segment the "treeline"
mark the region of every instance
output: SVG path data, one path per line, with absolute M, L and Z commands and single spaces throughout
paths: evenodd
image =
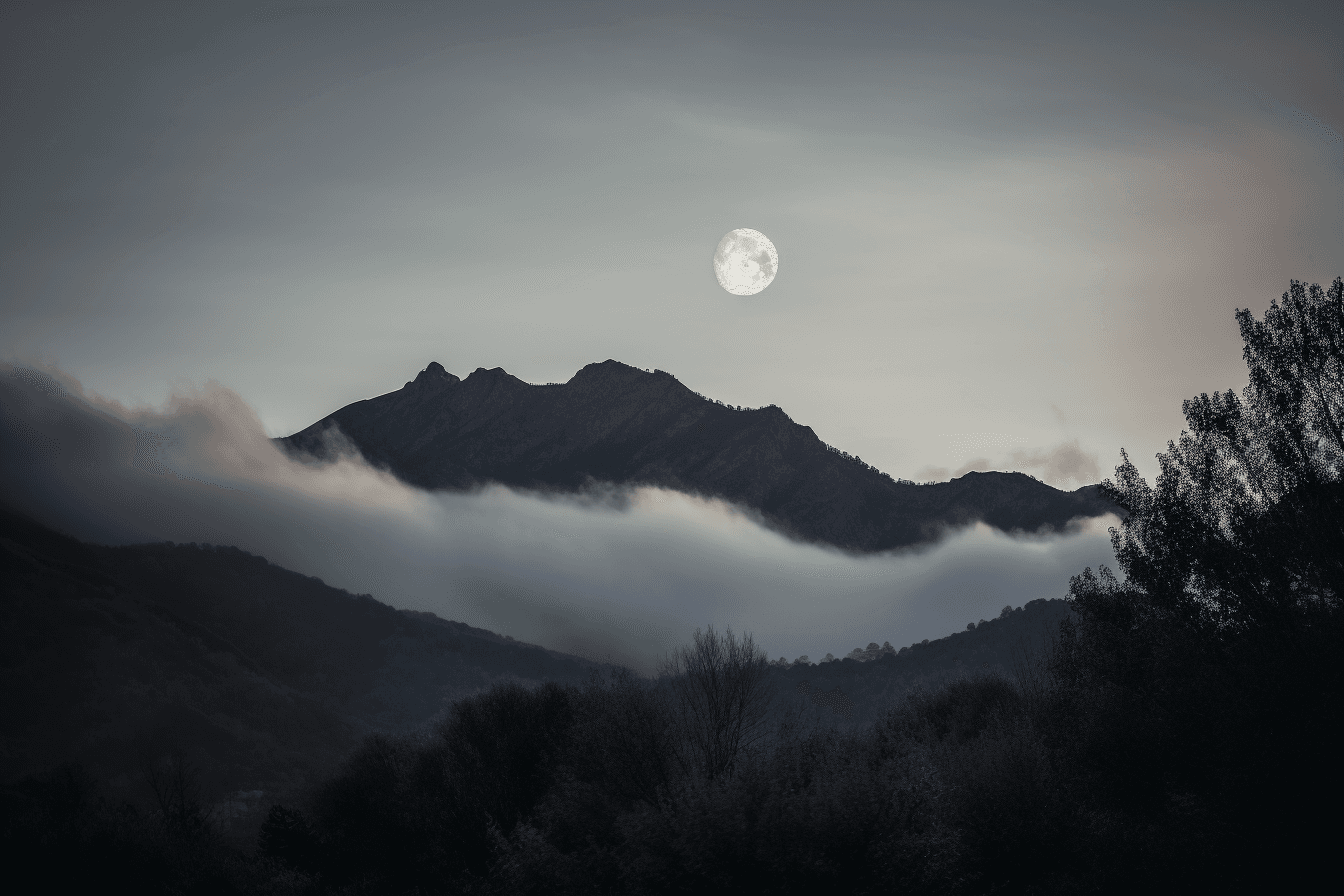
M 906 647 L 894 648 L 888 640 L 879 646 L 876 642 L 871 642 L 865 647 L 856 647 L 841 659 L 830 653 L 814 664 L 807 655 L 802 655 L 791 662 L 782 657 L 770 662 L 771 667 L 782 668 L 824 664 L 848 659 L 858 662 L 870 662 L 884 658 L 900 656 L 929 643 L 929 638 Z M 998 615 L 997 619 L 1008 619 L 1015 611 L 1010 604 L 1004 607 Z M 978 623 L 972 622 L 966 627 L 969 632 L 976 629 Z M 978 625 L 985 625 L 990 622 L 982 618 Z
M 1344 573 L 1344 286 L 1338 278 L 1328 291 L 1296 283 L 1261 321 L 1239 311 L 1251 384 L 1243 393 L 1197 397 L 1184 405 L 1189 429 L 1160 456 L 1162 473 L 1149 486 L 1126 458 L 1105 490 L 1128 514 L 1112 535 L 1121 576 L 1088 569 L 1070 581 L 1071 612 L 1043 649 L 1008 676 L 972 675 L 901 700 L 870 725 L 846 732 L 810 719 L 771 688 L 772 668 L 750 638 L 706 630 L 673 654 L 654 681 L 616 672 L 576 686 L 500 687 L 457 703 L 443 724 L 419 737 L 370 738 L 337 773 L 295 806 L 274 806 L 251 852 L 197 850 L 174 866 L 144 865 L 142 890 L 191 888 L 282 893 L 660 894 L 665 893 L 975 893 L 1296 892 L 1316 888 L 1333 873 L 1341 779 L 1339 764 Z M 31 783 L 8 791 L 5 836 L 13 870 L 41 867 L 56 888 L 81 850 L 118 860 L 92 827 L 51 809 Z M 192 817 L 169 802 L 145 816 L 142 855 L 170 855 L 169 818 Z
M 393 893 L 875 893 L 1098 892 L 1243 890 L 1293 885 L 1326 862 L 1332 830 L 1316 826 L 1331 794 L 1320 790 L 1330 769 L 1322 742 L 1310 767 L 1292 768 L 1300 753 L 1281 744 L 1266 755 L 1266 743 L 1288 734 L 1311 735 L 1311 725 L 1294 724 L 1254 738 L 1238 716 L 1198 732 L 1225 704 L 1180 721 L 1122 689 L 1100 700 L 1091 682 L 1067 679 L 1098 658 L 1074 649 L 1038 667 L 1042 680 L 972 677 L 909 699 L 865 731 L 849 734 L 804 723 L 761 729 L 750 709 L 769 704 L 751 691 L 756 660 L 716 663 L 713 636 L 702 636 L 696 648 L 711 655 L 688 696 L 674 686 L 615 675 L 580 688 L 503 686 L 457 704 L 446 723 L 422 737 L 373 737 L 301 807 L 273 807 L 251 853 L 228 850 L 190 799 L 143 812 L 97 803 L 60 775 L 12 796 L 29 800 L 5 835 L 22 867 L 39 864 L 54 887 L 115 879 L 147 892 Z M 1090 640 L 1079 626 L 1063 641 L 1076 648 Z
M 956 680 L 978 673 L 1012 677 L 1024 658 L 1040 653 L 1058 630 L 1058 623 L 1072 612 L 1069 601 L 1038 599 L 1012 611 L 1005 607 L 998 617 L 942 638 L 920 642 L 890 653 L 879 647 L 877 658 L 862 660 L 852 654 L 830 662 L 771 664 L 771 679 L 784 695 L 794 694 L 803 698 L 804 705 L 821 709 L 820 721 L 849 732 L 873 725 L 910 693 L 935 691 Z

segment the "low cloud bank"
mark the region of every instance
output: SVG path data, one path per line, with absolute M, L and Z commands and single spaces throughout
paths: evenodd
M 367 592 L 396 607 L 424 610 L 561 650 L 619 661 L 649 672 L 661 654 L 707 623 L 752 632 L 773 657 L 841 655 L 872 640 L 900 645 L 942 636 L 1035 598 L 1063 597 L 1070 574 L 1113 560 L 1104 518 L 1061 536 L 1013 538 L 984 526 L 966 529 L 922 550 L 859 557 L 786 539 L 757 525 L 750 514 L 728 504 L 659 489 L 638 489 L 614 500 L 533 495 L 497 487 L 469 493 L 429 492 L 413 488 L 351 456 L 322 467 L 293 461 L 269 441 L 256 414 L 239 395 L 217 384 L 178 393 L 162 408 L 131 408 L 97 397 L 60 371 L 0 364 L 0 482 L 6 504 L 80 538 L 107 544 L 165 541 L 230 544 L 352 592 Z

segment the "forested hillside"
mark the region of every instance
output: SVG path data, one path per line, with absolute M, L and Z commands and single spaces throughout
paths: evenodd
M 769 675 L 781 695 L 797 695 L 805 707 L 816 708 L 818 720 L 847 731 L 868 728 L 912 692 L 933 692 L 955 681 L 978 675 L 993 675 L 1011 679 L 1045 647 L 1057 631 L 1059 623 L 1072 613 L 1068 601 L 1039 599 L 1018 608 L 1005 607 L 997 618 L 969 624 L 967 630 L 939 639 L 927 640 L 897 649 L 888 644 L 858 648 L 845 658 L 809 663 L 769 664 Z
M 396 610 L 365 595 L 349 594 L 234 548 L 170 544 L 112 547 L 83 544 L 14 514 L 0 513 L 0 569 L 5 585 L 0 614 L 5 686 L 0 694 L 0 723 L 7 778 L 73 762 L 125 795 L 140 789 L 146 760 L 178 753 L 201 772 L 203 792 L 213 801 L 254 793 L 238 811 L 258 811 L 257 800 L 284 792 L 330 767 L 369 733 L 414 731 L 463 698 L 504 679 L 534 684 L 544 680 L 582 682 L 594 664 L 427 614 Z

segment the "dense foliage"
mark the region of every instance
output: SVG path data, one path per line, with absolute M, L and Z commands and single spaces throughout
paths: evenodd
M 1112 536 L 1124 583 L 1105 570 L 1076 577 L 1070 587 L 1077 621 L 1065 621 L 1051 665 L 1044 711 L 1095 809 L 1125 831 L 1146 831 L 1150 842 L 1112 850 L 1118 863 L 1197 875 L 1196 879 L 1282 886 L 1285 879 L 1321 870 L 1335 828 L 1323 820 L 1341 796 L 1340 775 L 1331 752 L 1339 734 L 1341 703 L 1340 651 L 1344 586 L 1344 284 L 1337 278 L 1328 290 L 1295 282 L 1260 322 L 1246 310 L 1238 312 L 1250 382 L 1242 394 L 1201 395 L 1183 405 L 1189 428 L 1159 456 L 1161 471 L 1153 487 L 1144 482 L 1126 456 L 1106 490 L 1130 514 Z
M 1341 777 L 1333 752 L 1340 730 L 1341 564 L 1344 560 L 1340 481 L 1344 456 L 1344 286 L 1338 278 L 1328 291 L 1296 283 L 1261 321 L 1240 312 L 1251 383 L 1241 395 L 1201 396 L 1185 404 L 1189 429 L 1160 456 L 1161 474 L 1150 487 L 1126 457 L 1106 491 L 1129 514 L 1112 534 L 1122 578 L 1103 568 L 1071 580 L 1072 613 L 1036 661 L 1022 664 L 1015 679 L 975 674 L 906 697 L 871 725 L 843 731 L 789 711 L 764 655 L 748 637 L 699 631 L 653 682 L 611 672 L 582 686 L 501 686 L 459 702 L 436 730 L 416 737 L 373 737 L 301 806 L 274 806 L 251 856 L 229 856 L 212 845 L 179 767 L 157 775 L 164 795 L 146 814 L 98 803 L 73 776 L 30 780 L 7 791 L 5 843 L 68 873 L 58 858 L 77 850 L 152 891 L 234 890 L 277 893 L 657 894 L 662 893 L 1078 893 L 1298 891 L 1330 875 Z

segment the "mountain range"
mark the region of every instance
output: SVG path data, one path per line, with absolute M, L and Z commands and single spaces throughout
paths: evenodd
M 476 370 L 462 380 L 434 361 L 400 390 L 348 405 L 297 433 L 277 440 L 291 454 L 321 462 L 352 450 L 410 484 L 429 489 L 469 489 L 491 483 L 532 490 L 575 492 L 604 483 L 621 487 L 654 486 L 725 500 L 758 512 L 765 524 L 794 538 L 858 552 L 882 551 L 932 541 L 949 529 L 979 521 L 1008 532 L 1061 531 L 1072 521 L 1118 511 L 1093 484 L 1065 493 L 1022 473 L 974 472 L 948 482 L 921 484 L 895 478 L 826 443 L 775 405 L 753 409 L 729 406 L 694 392 L 667 372 L 645 370 L 611 360 L 585 366 L 564 384 L 531 385 L 498 368 Z

